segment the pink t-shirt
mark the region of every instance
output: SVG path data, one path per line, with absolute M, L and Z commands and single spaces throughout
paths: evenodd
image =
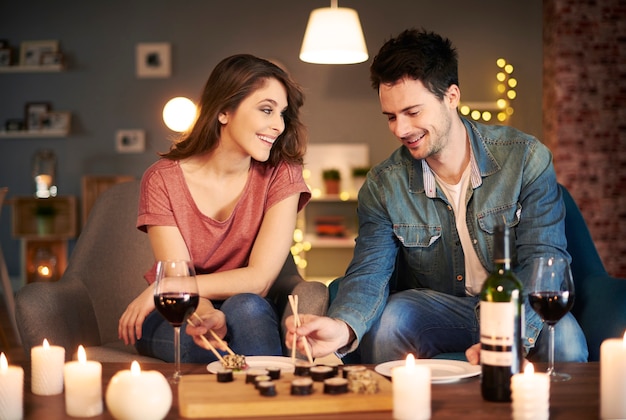
M 311 194 L 302 176 L 302 170 L 300 166 L 283 163 L 273 167 L 252 160 L 250 175 L 240 199 L 229 218 L 223 221 L 217 221 L 203 214 L 196 205 L 188 188 L 178 161 L 160 159 L 148 168 L 142 178 L 137 224 L 138 228 L 146 232 L 148 225 L 175 226 L 180 230 L 198 274 L 203 274 L 228 270 L 247 266 L 249 256 L 266 211 L 275 204 L 294 194 L 300 194 L 298 212 L 310 201 Z M 153 269 L 144 275 L 150 284 L 154 281 L 155 274 Z

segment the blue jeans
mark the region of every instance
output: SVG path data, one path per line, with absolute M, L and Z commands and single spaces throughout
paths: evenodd
M 390 296 L 380 318 L 364 336 L 358 348 L 362 363 L 382 363 L 388 361 L 405 359 L 407 354 L 411 353 L 420 358 L 431 358 L 441 353 L 465 352 L 467 348 L 479 341 L 478 297 L 458 297 L 428 289 L 411 289 L 396 293 Z M 583 362 L 587 361 L 588 352 L 584 334 L 571 314 L 567 314 L 557 325 L 555 333 L 555 361 L 568 361 Z M 548 338 L 547 327 L 544 327 L 528 356 L 531 361 L 548 361 Z
M 222 302 L 214 302 L 214 306 L 225 314 L 228 332 L 225 338 L 229 346 L 236 354 L 247 355 L 274 355 L 279 356 L 283 354 L 282 341 L 280 331 L 280 319 L 272 303 L 256 294 L 246 293 L 233 296 Z M 142 338 L 136 342 L 136 348 L 140 354 L 161 359 L 168 362 L 174 362 L 174 329 L 155 309 L 146 319 L 142 328 Z M 194 343 L 192 337 L 184 333 L 185 325 L 181 329 L 181 363 L 209 363 L 217 360 L 213 353 L 198 346 Z

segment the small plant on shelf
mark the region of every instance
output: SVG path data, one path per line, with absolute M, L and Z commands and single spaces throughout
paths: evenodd
M 327 169 L 322 171 L 322 177 L 324 182 L 326 194 L 332 195 L 339 193 L 341 176 L 339 170 L 335 169 Z

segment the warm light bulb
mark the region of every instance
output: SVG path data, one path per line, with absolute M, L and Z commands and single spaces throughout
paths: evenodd
M 509 90 L 507 93 L 507 97 L 512 100 L 513 98 L 514 100 L 516 96 L 516 92 L 513 90 Z
M 177 132 L 184 132 L 192 125 L 196 117 L 196 106 L 190 99 L 183 97 L 175 97 L 168 101 L 163 110 L 163 119 L 168 128 Z
M 517 80 L 514 78 L 510 78 L 508 81 L 508 85 L 513 88 L 517 86 Z
M 482 119 L 485 121 L 490 121 L 492 117 L 492 114 L 488 111 L 484 111 L 482 114 Z
M 496 63 L 498 67 L 503 68 L 506 64 L 506 60 L 502 58 L 498 58 L 500 59 L 497 59 Z

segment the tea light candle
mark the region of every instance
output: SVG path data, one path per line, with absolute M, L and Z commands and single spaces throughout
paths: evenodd
M 513 416 L 513 420 L 531 419 L 536 420 L 549 419 L 549 413 L 550 381 L 548 374 L 534 372 L 534 366 L 530 363 L 525 366 L 524 372 L 513 375 L 511 382 L 511 389 Z
M 0 356 L 0 418 L 8 420 L 23 419 L 23 391 L 24 373 L 23 368 L 16 366 L 9 366 L 8 361 L 3 351 Z
M 40 395 L 54 395 L 62 393 L 63 389 L 63 371 L 65 360 L 65 349 L 60 346 L 54 346 L 49 344 L 47 339 L 44 339 L 42 346 L 36 346 L 31 349 L 31 390 L 33 394 Z
M 398 366 L 391 369 L 392 381 L 393 405 L 393 418 L 397 420 L 406 420 L 429 419 L 431 416 L 431 372 L 429 367 L 425 366 L 416 365 L 414 356 L 410 354 L 406 357 L 405 366 Z
M 107 406 L 113 417 L 117 419 L 134 419 L 151 420 L 163 419 L 169 412 L 172 402 L 172 391 L 165 377 L 159 371 L 141 371 L 138 361 L 133 361 L 130 370 L 123 370 L 116 373 L 112 378 L 108 386 L 105 397 Z
M 601 344 L 600 353 L 600 417 L 603 419 L 622 419 L 626 418 L 626 331 L 623 339 L 607 339 Z
M 84 347 L 81 344 L 78 349 L 78 361 L 67 362 L 64 367 L 65 395 L 65 400 L 66 412 L 69 416 L 78 417 L 91 417 L 101 414 L 103 410 L 102 391 L 102 367 L 101 363 L 94 361 L 87 361 L 86 354 Z

